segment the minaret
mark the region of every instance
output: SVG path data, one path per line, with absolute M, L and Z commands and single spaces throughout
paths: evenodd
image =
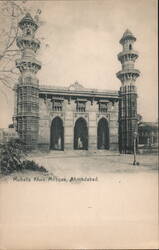
M 133 45 L 136 40 L 136 37 L 128 30 L 126 30 L 123 35 L 120 41 L 120 43 L 123 47 L 123 51 L 118 54 L 118 60 L 121 62 L 122 66 L 122 70 L 117 73 L 117 77 L 121 80 L 121 85 L 119 93 L 120 100 L 119 101 L 119 149 L 121 153 L 133 153 L 133 144 L 134 132 L 137 132 L 137 94 L 136 89 L 135 82 L 137 78 L 140 74 L 139 70 L 135 69 L 134 66 L 135 62 L 138 57 L 138 52 L 137 52 L 133 49 Z
M 35 32 L 38 27 L 37 23 L 34 21 L 30 14 L 26 14 L 23 19 L 19 22 L 19 26 L 22 31 L 22 35 L 18 37 L 16 41 L 18 46 L 22 52 L 21 59 L 16 60 L 16 66 L 19 70 L 21 74 L 18 80 L 17 89 L 16 87 L 17 95 L 17 117 L 16 115 L 17 123 L 17 131 L 20 137 L 25 144 L 27 150 L 31 150 L 36 149 L 38 141 L 39 116 L 39 81 L 36 77 L 36 74 L 41 67 L 41 63 L 35 59 L 36 52 L 40 47 L 40 42 L 34 38 Z

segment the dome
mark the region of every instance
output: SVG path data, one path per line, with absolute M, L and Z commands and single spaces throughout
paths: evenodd
M 123 37 L 132 36 L 133 36 L 132 32 L 128 29 L 127 28 L 123 35 Z
M 122 45 L 124 41 L 128 39 L 130 39 L 136 41 L 136 38 L 129 29 L 126 29 L 126 30 L 123 35 L 120 41 L 120 42 Z
M 24 23 L 31 23 L 35 28 L 36 30 L 38 27 L 38 26 L 36 22 L 34 20 L 30 14 L 31 13 L 26 13 L 26 14 L 19 23 L 20 28 L 22 28 Z

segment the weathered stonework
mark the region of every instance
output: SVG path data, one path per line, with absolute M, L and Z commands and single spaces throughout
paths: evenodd
M 14 121 L 16 125 L 17 131 L 21 140 L 25 143 L 26 150 L 33 150 L 37 148 L 39 124 L 39 82 L 37 78 L 36 79 L 36 74 L 41 67 L 41 63 L 35 59 L 37 49 L 40 47 L 40 42 L 34 38 L 35 32 L 37 30 L 38 26 L 30 15 L 31 14 L 26 14 L 23 19 L 19 22 L 19 26 L 23 34 L 17 38 L 16 42 L 21 51 L 21 58 L 16 61 L 16 66 L 19 70 L 21 74 L 20 75 L 17 86 L 15 88 L 17 95 L 16 116 L 14 113 Z
M 16 60 L 16 66 L 20 72 L 19 82 L 15 88 L 16 92 L 16 102 L 13 119 L 19 135 L 24 142 L 28 150 L 33 150 L 37 148 L 44 150 L 118 150 L 118 146 L 121 153 L 129 153 L 133 152 L 133 137 L 137 127 L 137 96 L 135 84 L 135 80 L 139 75 L 139 71 L 134 68 L 134 63 L 138 56 L 137 52 L 133 50 L 133 44 L 136 39 L 130 31 L 126 31 L 120 41 L 123 47 L 123 51 L 119 53 L 118 58 L 122 65 L 122 70 L 117 73 L 117 76 L 120 80 L 122 84 L 119 91 L 109 91 L 85 88 L 80 84 L 76 82 L 68 87 L 45 86 L 39 85 L 39 81 L 36 77 L 36 73 L 40 70 L 41 66 L 40 62 L 36 60 L 36 53 L 40 46 L 40 42 L 35 37 L 35 32 L 38 26 L 34 19 L 28 14 L 19 22 L 19 26 L 23 33 L 17 39 L 17 45 L 21 50 L 22 54 L 20 59 Z
M 119 104 L 119 149 L 121 153 L 133 153 L 134 151 L 134 140 L 138 141 L 137 140 L 137 129 L 138 131 L 137 122 L 138 121 L 137 114 L 137 93 L 136 89 L 135 82 L 137 78 L 140 74 L 139 70 L 135 69 L 134 66 L 135 62 L 138 57 L 138 52 L 133 49 L 133 44 L 136 40 L 135 36 L 128 30 L 126 30 L 121 39 L 120 42 L 123 47 L 123 51 L 118 54 L 118 60 L 121 62 L 122 66 L 122 70 L 117 73 L 117 76 L 120 80 L 122 85 L 120 88 L 119 95 L 120 99 Z
M 79 91 L 77 82 L 75 85 L 75 89 L 70 91 L 70 88 L 50 88 L 46 86 L 40 89 L 39 114 L 39 143 L 40 148 L 47 149 L 49 150 L 50 148 L 51 125 L 53 120 L 58 117 L 62 120 L 64 129 L 64 150 L 74 150 L 74 130 L 76 122 L 81 118 L 85 120 L 88 131 L 88 150 L 97 150 L 97 136 L 98 122 L 103 118 L 108 122 L 109 134 L 109 150 L 118 150 L 118 92 L 114 91 L 108 91 L 96 92 L 95 90 L 82 88 Z M 62 111 L 57 111 L 53 110 L 52 105 L 52 99 L 56 98 L 57 100 L 62 98 Z M 86 108 L 84 112 L 78 112 L 76 108 L 77 98 L 80 102 L 80 99 L 85 102 L 85 108 Z M 106 102 L 108 107 L 107 112 L 99 112 L 99 101 L 102 100 Z M 92 100 L 92 90 L 94 99 Z

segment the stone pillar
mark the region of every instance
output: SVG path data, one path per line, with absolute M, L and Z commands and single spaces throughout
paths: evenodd
M 89 106 L 89 121 L 88 136 L 89 134 L 88 141 L 88 150 L 97 150 L 97 128 L 96 111 L 96 104 L 94 101 L 91 105 L 90 101 L 88 104 Z
M 64 150 L 73 150 L 74 146 L 74 124 L 73 119 L 74 121 L 73 116 L 73 101 L 67 102 L 69 101 L 65 100 L 65 114 L 64 131 Z
M 110 104 L 111 108 L 110 106 L 111 111 L 110 114 L 109 127 L 110 143 L 110 150 L 118 150 L 119 146 L 118 148 L 118 102 L 114 102 L 116 103 L 111 104 L 113 103 Z
M 43 98 L 39 98 L 39 132 L 38 143 L 38 147 L 40 150 L 44 150 L 48 151 L 50 148 L 50 130 L 51 122 L 49 112 L 50 114 L 49 101 L 46 99 L 45 101 Z

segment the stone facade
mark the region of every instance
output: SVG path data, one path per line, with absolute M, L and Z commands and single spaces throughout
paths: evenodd
M 4 143 L 8 142 L 12 139 L 17 139 L 18 137 L 18 135 L 15 129 L 16 128 L 1 128 L 0 131 L 0 143 Z
M 138 127 L 139 141 L 139 146 L 149 146 L 147 147 L 156 146 L 157 148 L 158 144 L 158 122 L 140 122 Z
M 141 121 L 138 126 L 138 153 L 142 154 L 145 153 L 153 153 L 157 154 L 158 152 L 158 122 L 145 122 Z
M 67 88 L 55 88 L 46 86 L 40 87 L 39 100 L 39 143 L 39 147 L 45 149 L 51 149 L 51 137 L 52 123 L 57 117 L 61 119 L 63 124 L 64 132 L 64 145 L 63 150 L 71 150 L 75 149 L 74 141 L 75 139 L 75 129 L 76 123 L 81 118 L 85 121 L 88 134 L 88 146 L 83 149 L 93 150 L 97 150 L 98 140 L 98 133 L 97 135 L 99 121 L 102 119 L 106 121 L 108 125 L 107 129 L 108 131 L 108 138 L 106 138 L 108 145 L 107 149 L 118 150 L 118 92 L 114 91 L 99 91 L 91 89 L 87 89 L 83 87 L 77 83 Z M 54 102 L 61 102 L 61 109 L 54 106 Z M 106 109 L 102 110 L 100 106 L 101 102 Z M 79 102 L 81 105 L 81 111 L 78 104 Z M 103 147 L 104 150 L 104 144 Z
M 15 107 L 13 120 L 20 138 L 25 142 L 26 149 L 31 150 L 39 148 L 43 150 L 100 150 L 104 149 L 117 150 L 119 149 L 121 153 L 133 153 L 133 145 L 134 133 L 137 132 L 137 96 L 135 84 L 135 80 L 139 75 L 139 71 L 134 68 L 134 63 L 138 56 L 137 52 L 133 50 L 133 44 L 136 39 L 130 31 L 126 31 L 120 41 L 123 47 L 123 51 L 119 53 L 118 58 L 122 65 L 122 70 L 117 73 L 117 76 L 120 80 L 122 84 L 120 91 L 109 91 L 85 88 L 80 84 L 76 82 L 68 87 L 61 87 L 45 86 L 39 85 L 39 81 L 35 75 L 41 68 L 41 63 L 35 59 L 36 53 L 40 46 L 40 42 L 34 37 L 38 26 L 34 19 L 28 14 L 19 22 L 19 27 L 22 32 L 21 36 L 17 37 L 17 45 L 22 52 L 20 59 L 16 60 L 16 66 L 20 72 L 18 83 L 15 88 L 16 93 L 15 100 Z

